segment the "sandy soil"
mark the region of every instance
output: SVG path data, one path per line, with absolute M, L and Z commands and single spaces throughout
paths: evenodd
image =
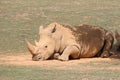
M 78 70 L 78 67 L 83 67 L 82 69 L 86 68 L 86 67 L 87 66 L 81 65 L 83 66 L 79 66 L 77 65 L 84 64 L 88 64 L 86 63 L 90 64 L 90 62 L 94 62 L 92 63 L 97 62 L 105 61 L 110 62 L 112 61 L 112 60 L 108 58 L 85 58 L 77 60 L 64 61 L 54 60 L 39 61 L 32 61 L 31 59 L 31 55 L 15 55 L 17 56 L 13 55 L 15 56 L 7 55 L 0 55 L 0 65 L 9 65 L 24 66 L 36 66 L 44 68 L 48 68 L 51 69 L 49 68 L 62 69 L 67 69 L 65 68 L 70 69 L 75 69 L 77 68 Z M 119 69 L 120 71 L 120 66 L 116 66 L 115 68 L 109 67 L 109 69 Z M 88 66 L 87 68 L 89 69 L 96 69 L 96 67 L 92 67 Z M 102 67 L 101 68 L 102 70 Z

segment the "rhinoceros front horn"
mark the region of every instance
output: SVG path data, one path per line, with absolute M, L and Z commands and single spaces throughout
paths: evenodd
M 38 46 L 39 44 L 35 39 L 34 43 L 35 41 L 35 46 Z
M 30 43 L 27 39 L 25 39 L 27 46 L 28 49 L 32 55 L 34 55 L 35 47 L 35 46 Z

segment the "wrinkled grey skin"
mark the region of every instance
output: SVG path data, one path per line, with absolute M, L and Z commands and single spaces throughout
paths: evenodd
M 64 61 L 69 60 L 70 57 L 74 59 L 82 58 L 86 58 L 93 57 L 105 51 L 106 52 L 104 53 L 108 52 L 112 45 L 113 39 L 113 37 L 111 33 L 101 28 L 97 27 L 93 27 L 86 25 L 79 26 L 78 28 L 69 26 L 65 26 L 57 23 L 52 23 L 47 27 L 44 29 L 41 25 L 39 32 L 40 37 L 39 42 L 36 42 L 35 40 L 35 46 L 29 43 L 30 42 L 26 40 L 27 45 L 28 49 L 32 55 L 32 60 L 37 61 L 42 60 L 46 60 L 52 57 L 53 57 L 59 60 L 63 60 Z M 100 51 L 103 49 L 104 51 Z M 106 44 L 105 42 L 106 40 Z

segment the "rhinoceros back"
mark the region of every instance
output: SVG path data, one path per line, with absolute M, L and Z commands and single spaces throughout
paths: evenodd
M 81 25 L 83 26 L 79 26 L 75 27 L 77 28 L 75 32 L 74 30 L 74 34 L 76 37 L 76 41 L 79 43 L 83 50 L 81 51 L 84 51 L 80 54 L 84 54 L 80 56 L 83 57 L 91 57 L 95 56 L 98 52 L 100 52 L 104 45 L 104 41 L 105 33 L 106 31 L 103 29 L 99 27 L 87 25 Z M 85 46 L 89 47 L 87 49 L 89 50 L 86 50 Z
M 94 26 L 87 25 L 83 25 L 81 26 L 75 26 L 75 28 L 70 28 L 72 27 L 66 26 L 66 27 L 73 31 L 73 35 L 75 36 L 76 42 L 79 44 L 80 48 L 80 53 L 81 51 L 80 55 L 81 53 L 80 57 L 93 57 L 94 56 L 103 48 L 104 44 L 104 38 L 106 31 L 102 28 Z

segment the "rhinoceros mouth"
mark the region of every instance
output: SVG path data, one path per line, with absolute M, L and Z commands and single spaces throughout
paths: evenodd
M 32 58 L 33 61 L 39 61 L 39 59 L 36 59 Z
M 46 57 L 37 55 L 34 55 L 32 58 L 33 61 L 39 61 L 48 60 L 50 58 Z
M 32 58 L 33 61 L 43 61 L 45 59 L 41 58 Z
M 39 61 L 41 58 L 42 57 L 38 54 L 34 54 L 33 56 L 32 54 L 32 60 L 35 61 Z

